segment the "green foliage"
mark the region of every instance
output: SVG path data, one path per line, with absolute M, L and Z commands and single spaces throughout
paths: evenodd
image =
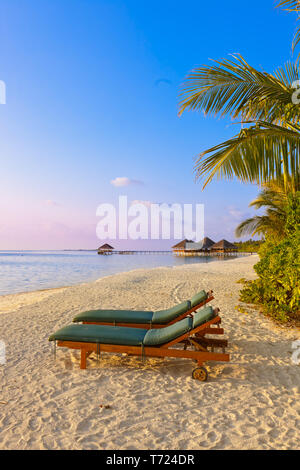
M 285 229 L 287 234 L 293 234 L 295 230 L 295 227 L 299 227 L 300 225 L 300 191 L 299 191 L 295 193 L 297 194 L 290 194 L 288 198 L 288 203 L 286 212 L 287 216 L 287 220 Z
M 264 186 L 263 190 L 252 205 L 257 208 L 265 207 L 266 213 L 262 216 L 255 216 L 241 223 L 237 229 L 237 237 L 247 233 L 265 235 L 267 240 L 259 249 L 260 260 L 255 267 L 258 276 L 257 280 L 244 283 L 244 288 L 241 293 L 241 300 L 245 302 L 261 304 L 264 310 L 280 321 L 287 321 L 291 318 L 300 319 L 300 197 L 299 189 L 300 145 L 300 106 L 293 102 L 294 84 L 300 77 L 300 57 L 295 63 L 290 62 L 276 70 L 273 74 L 255 69 L 240 55 L 236 54 L 229 60 L 214 61 L 209 65 L 195 68 L 186 78 L 181 95 L 179 115 L 188 110 L 223 116 L 228 115 L 242 122 L 242 130 L 232 138 L 201 153 L 196 161 L 195 170 L 197 178 L 204 178 L 204 187 L 215 178 L 231 179 L 235 177 L 243 182 L 257 183 Z M 300 0 L 277 0 L 277 5 L 293 12 L 300 13 Z M 255 242 L 250 244 L 237 243 L 240 251 L 255 251 Z M 298 26 L 294 41 L 294 48 L 300 43 L 300 29 Z
M 264 311 L 279 321 L 286 322 L 291 319 L 300 320 L 300 209 L 300 195 L 299 191 L 296 195 L 290 196 L 287 209 L 287 219 L 286 230 L 287 236 L 279 242 L 269 237 L 259 250 L 260 260 L 254 268 L 259 277 L 253 281 L 246 281 L 242 290 L 240 300 L 247 303 L 262 304 Z
M 266 212 L 262 215 L 257 215 L 247 219 L 240 223 L 236 229 L 236 236 L 240 237 L 248 233 L 252 235 L 274 236 L 282 240 L 286 234 L 285 226 L 287 221 L 287 213 L 286 208 L 288 201 L 289 194 L 300 190 L 300 172 L 298 174 L 296 185 L 291 185 L 291 181 L 287 181 L 282 178 L 278 183 L 273 181 L 264 185 L 258 196 L 250 203 L 249 207 L 253 207 L 258 210 L 258 209 L 264 208 Z
M 234 119 L 238 118 L 237 125 L 242 121 L 242 130 L 232 138 L 202 152 L 196 160 L 195 167 L 196 179 L 204 179 L 203 189 L 215 178 L 230 179 L 234 177 L 243 182 L 255 182 L 260 185 L 273 180 L 280 181 L 284 175 L 284 180 L 291 179 L 292 183 L 297 176 L 298 169 L 300 165 L 300 146 L 299 105 L 293 103 L 294 83 L 300 79 L 300 70 L 298 64 L 290 62 L 276 70 L 273 74 L 254 69 L 241 55 L 236 54 L 229 60 L 214 61 L 209 65 L 196 68 L 187 75 L 180 97 L 179 110 L 179 116 L 185 111 L 195 111 L 222 116 L 229 115 Z
M 250 239 L 250 240 L 243 242 L 234 242 L 234 245 L 237 246 L 238 250 L 238 252 L 257 253 L 264 242 L 260 240 L 254 240 Z

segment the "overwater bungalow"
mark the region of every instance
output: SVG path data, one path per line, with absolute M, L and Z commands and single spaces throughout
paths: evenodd
M 98 254 L 105 255 L 112 254 L 114 249 L 114 247 L 112 247 L 112 246 L 108 244 L 106 244 L 102 245 L 102 246 L 98 248 Z
M 194 243 L 192 240 L 189 240 L 185 239 L 180 242 L 172 247 L 173 253 L 173 254 L 178 255 L 184 256 L 187 250 L 188 250 L 188 246 Z
M 216 243 L 208 237 L 206 237 L 202 240 L 201 245 L 202 243 L 202 248 L 201 248 L 203 252 L 207 252 L 210 251 L 211 247 Z
M 206 236 L 201 242 L 196 242 L 186 239 L 180 242 L 172 247 L 173 253 L 178 256 L 198 256 L 210 254 L 214 255 L 220 253 L 234 253 L 238 251 L 238 249 L 236 246 L 224 239 L 216 243 Z
M 214 244 L 214 242 L 208 238 L 204 238 L 201 242 L 196 242 L 189 240 L 186 239 L 180 242 L 174 246 L 172 247 L 173 253 L 174 254 L 178 256 L 195 256 L 199 255 L 204 251 L 208 250 L 208 247 L 212 244 Z
M 238 250 L 238 248 L 233 244 L 224 239 L 214 244 L 210 247 L 210 251 L 213 253 L 230 253 L 237 252 Z

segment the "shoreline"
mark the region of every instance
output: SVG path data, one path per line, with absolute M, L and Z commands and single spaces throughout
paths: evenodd
M 95 449 L 102 450 L 161 449 L 161 442 L 166 449 L 295 449 L 299 447 L 300 380 L 299 367 L 291 363 L 292 341 L 300 337 L 296 329 L 280 327 L 256 311 L 247 307 L 247 314 L 240 314 L 236 308 L 240 286 L 236 281 L 243 277 L 254 278 L 253 266 L 255 258 L 243 257 L 232 260 L 181 266 L 133 270 L 104 277 L 96 281 L 68 287 L 24 294 L 31 297 L 31 302 L 12 308 L 0 315 L 0 339 L 6 344 L 6 362 L 0 369 L 0 449 Z M 181 359 L 149 359 L 142 363 L 139 358 L 103 353 L 99 364 L 93 355 L 89 357 L 87 370 L 79 370 L 79 352 L 58 348 L 55 362 L 48 337 L 54 331 L 70 323 L 78 312 L 97 308 L 159 310 L 185 300 L 201 289 L 213 289 L 215 298 L 210 304 L 221 309 L 222 326 L 228 339 L 231 363 L 206 363 L 210 381 L 201 383 L 191 379 L 192 361 Z M 21 294 L 10 294 L 14 299 Z
M 23 291 L 4 294 L 0 294 L 0 302 L 3 297 L 22 295 L 37 293 L 51 291 L 62 289 L 66 289 L 68 288 L 101 281 L 104 278 L 115 276 L 120 274 L 124 274 L 129 273 L 134 271 L 145 270 L 149 270 L 167 268 L 173 269 L 174 268 L 183 268 L 190 265 L 179 265 L 167 266 L 161 265 L 163 266 L 158 266 L 147 268 L 148 267 L 140 268 L 134 268 L 127 271 L 121 271 L 116 273 L 104 275 L 94 280 L 90 280 L 79 282 L 74 283 L 76 284 L 69 284 L 55 287 L 51 287 L 31 290 L 29 291 Z M 233 261 L 237 259 L 253 257 L 258 257 L 257 253 L 249 253 L 249 255 L 245 255 L 237 258 L 225 260 L 228 261 Z M 209 263 L 221 262 L 224 260 L 214 259 L 216 260 L 209 261 Z M 196 266 L 199 263 L 195 263 Z
M 194 264 L 167 266 L 162 266 L 150 268 L 135 268 L 130 270 L 112 274 L 105 275 L 93 281 L 83 281 L 79 283 L 68 285 L 34 290 L 0 295 L 0 315 L 12 311 L 16 308 L 18 309 L 31 304 L 42 301 L 51 295 L 57 293 L 59 293 L 67 289 L 74 288 L 82 286 L 101 282 L 104 279 L 112 278 L 115 276 L 142 271 L 150 271 L 158 269 L 184 269 L 190 266 L 197 266 L 205 263 L 196 263 Z M 233 259 L 229 259 L 225 261 L 217 259 L 209 262 L 209 264 L 216 263 L 233 261 L 241 259 L 245 259 L 250 257 L 254 257 L 258 258 L 258 255 L 254 254 L 249 254 L 249 256 L 245 256 Z

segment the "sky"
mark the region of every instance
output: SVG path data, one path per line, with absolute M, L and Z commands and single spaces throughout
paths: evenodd
M 105 242 L 95 235 L 99 218 L 96 214 L 97 207 L 103 203 L 118 205 L 119 196 L 126 195 L 129 201 L 144 201 L 154 203 L 205 204 L 205 235 L 217 241 L 223 238 L 235 240 L 234 229 L 240 221 L 254 214 L 248 205 L 258 192 L 257 186 L 236 181 L 214 181 L 203 192 L 201 184 L 195 182 L 193 170 L 195 158 L 199 153 L 238 133 L 239 127 L 226 118 L 221 119 L 188 112 L 178 118 L 178 105 L 180 88 L 188 72 L 196 66 L 208 64 L 210 59 L 228 58 L 231 53 L 241 53 L 253 67 L 271 72 L 292 57 L 291 44 L 297 18 L 276 8 L 272 0 L 246 2 L 217 0 L 214 4 L 197 0 L 176 1 L 162 0 L 0 0 L 0 79 L 6 84 L 6 104 L 0 104 L 0 193 L 0 250 L 37 249 L 93 249 Z M 116 240 L 113 245 L 120 248 L 141 247 L 157 249 L 170 247 L 170 241 Z

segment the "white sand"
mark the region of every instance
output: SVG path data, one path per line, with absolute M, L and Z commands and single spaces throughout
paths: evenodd
M 139 270 L 107 277 L 96 282 L 67 288 L 0 297 L 0 339 L 6 342 L 7 363 L 0 367 L 0 449 L 267 449 L 297 449 L 300 441 L 300 367 L 291 363 L 291 341 L 300 338 L 300 330 L 279 327 L 257 312 L 248 308 L 249 315 L 237 312 L 239 284 L 235 282 L 242 277 L 254 278 L 252 266 L 258 257 L 250 256 L 243 258 L 182 267 Z M 224 329 L 230 343 L 231 363 L 208 363 L 209 382 L 203 383 L 192 380 L 193 362 L 185 359 L 147 360 L 144 364 L 136 358 L 105 354 L 98 365 L 92 355 L 88 360 L 88 370 L 79 370 L 79 354 L 59 347 L 55 363 L 47 336 L 57 329 L 71 322 L 73 316 L 83 310 L 97 308 L 163 309 L 189 297 L 202 288 L 215 290 L 214 306 L 220 306 Z

